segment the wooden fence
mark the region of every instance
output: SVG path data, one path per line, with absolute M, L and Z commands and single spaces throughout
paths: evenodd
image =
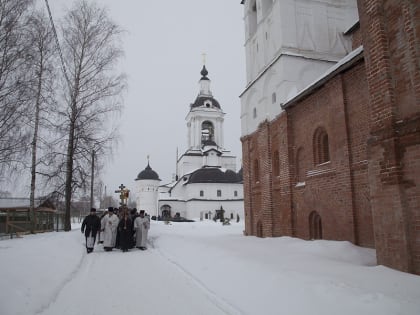
M 26 234 L 30 232 L 31 228 L 30 210 L 2 209 L 0 212 L 0 236 L 13 238 L 14 237 L 18 237 L 22 234 Z M 63 230 L 64 224 L 64 213 L 59 212 L 52 210 L 37 210 L 35 213 L 35 232 L 38 233 Z

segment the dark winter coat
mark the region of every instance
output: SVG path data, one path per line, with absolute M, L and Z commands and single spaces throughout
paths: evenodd
M 119 242 L 120 248 L 124 250 L 132 247 L 132 233 L 133 235 L 132 228 L 132 221 L 131 219 L 127 217 L 128 218 L 122 218 L 119 223 L 118 225 L 118 229 L 120 237 Z
M 89 214 L 89 215 L 85 217 L 82 223 L 81 230 L 83 232 L 84 232 L 86 237 L 88 237 L 92 231 L 92 237 L 96 237 L 97 232 L 100 230 L 101 226 L 101 222 L 99 218 L 96 214 Z

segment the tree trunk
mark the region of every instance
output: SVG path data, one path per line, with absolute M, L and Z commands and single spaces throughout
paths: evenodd
M 39 124 L 40 108 L 40 102 L 42 85 L 43 75 L 43 57 L 41 52 L 40 69 L 38 79 L 36 99 L 35 106 L 35 116 L 34 129 L 33 140 L 31 144 L 32 153 L 31 170 L 31 177 L 30 200 L 30 214 L 31 224 L 30 229 L 31 233 L 35 233 L 36 222 L 35 207 L 35 197 L 36 175 L 36 167 L 37 145 Z
M 72 190 L 73 168 L 73 161 L 74 143 L 75 121 L 72 117 L 69 128 L 69 136 L 67 148 L 66 172 L 65 189 L 65 210 L 64 227 L 64 231 L 71 231 L 71 208 Z M 74 109 L 71 116 L 75 116 Z

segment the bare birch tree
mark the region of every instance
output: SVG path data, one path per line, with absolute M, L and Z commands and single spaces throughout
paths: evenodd
M 74 7 L 66 14 L 61 28 L 62 36 L 62 52 L 69 75 L 69 86 L 63 89 L 64 93 L 65 106 L 60 112 L 60 116 L 63 120 L 59 129 L 65 132 L 66 141 L 64 166 L 65 174 L 64 186 L 65 204 L 65 221 L 64 228 L 67 232 L 71 229 L 70 220 L 70 214 L 72 195 L 78 188 L 85 187 L 89 179 L 91 152 L 95 150 L 97 162 L 102 158 L 111 147 L 116 135 L 116 130 L 112 126 L 113 115 L 121 109 L 122 103 L 121 95 L 125 85 L 125 76 L 117 72 L 116 65 L 122 55 L 120 39 L 122 31 L 109 17 L 105 9 L 90 1 L 83 0 L 76 3 Z
M 40 138 L 40 127 L 46 124 L 41 122 L 48 121 L 48 116 L 53 107 L 54 97 L 54 68 L 53 64 L 56 52 L 52 30 L 50 23 L 45 14 L 40 11 L 36 11 L 29 17 L 26 29 L 26 37 L 27 41 L 30 45 L 27 51 L 28 69 L 30 78 L 28 86 L 30 96 L 30 100 L 31 109 L 29 118 L 32 128 L 31 157 L 30 207 L 31 219 L 31 231 L 33 234 L 35 227 L 35 196 L 37 167 L 39 163 L 46 159 L 38 159 L 37 155 L 40 148 L 40 139 L 47 143 L 49 139 L 44 139 Z
M 33 1 L 30 0 L 1 0 L 0 3 L 0 174 L 4 175 L 5 168 L 12 166 L 15 163 L 21 161 L 23 153 L 27 152 L 30 135 L 29 130 L 26 126 L 26 111 L 28 103 L 26 61 L 26 52 L 29 44 L 25 40 L 24 33 L 28 10 Z

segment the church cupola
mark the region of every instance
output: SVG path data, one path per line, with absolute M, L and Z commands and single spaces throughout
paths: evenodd
M 200 73 L 202 76 L 202 78 L 200 79 L 205 80 L 210 80 L 207 78 L 208 72 L 204 64 L 203 67 Z
M 207 77 L 208 73 L 207 69 L 206 68 L 204 64 L 203 67 L 200 73 L 202 76 L 199 82 L 200 84 L 200 91 L 199 96 L 212 96 L 212 94 L 210 90 L 210 79 Z
M 156 180 L 160 181 L 159 176 L 150 166 L 149 161 L 145 169 L 139 173 L 136 179 L 134 180 Z
M 207 76 L 208 75 L 208 71 L 205 66 L 204 64 L 203 67 L 200 73 L 202 77 L 199 81 L 200 88 L 199 93 L 195 101 L 190 105 L 191 109 L 199 107 L 221 109 L 220 106 L 219 102 L 214 98 L 210 89 L 210 85 L 211 81 Z

